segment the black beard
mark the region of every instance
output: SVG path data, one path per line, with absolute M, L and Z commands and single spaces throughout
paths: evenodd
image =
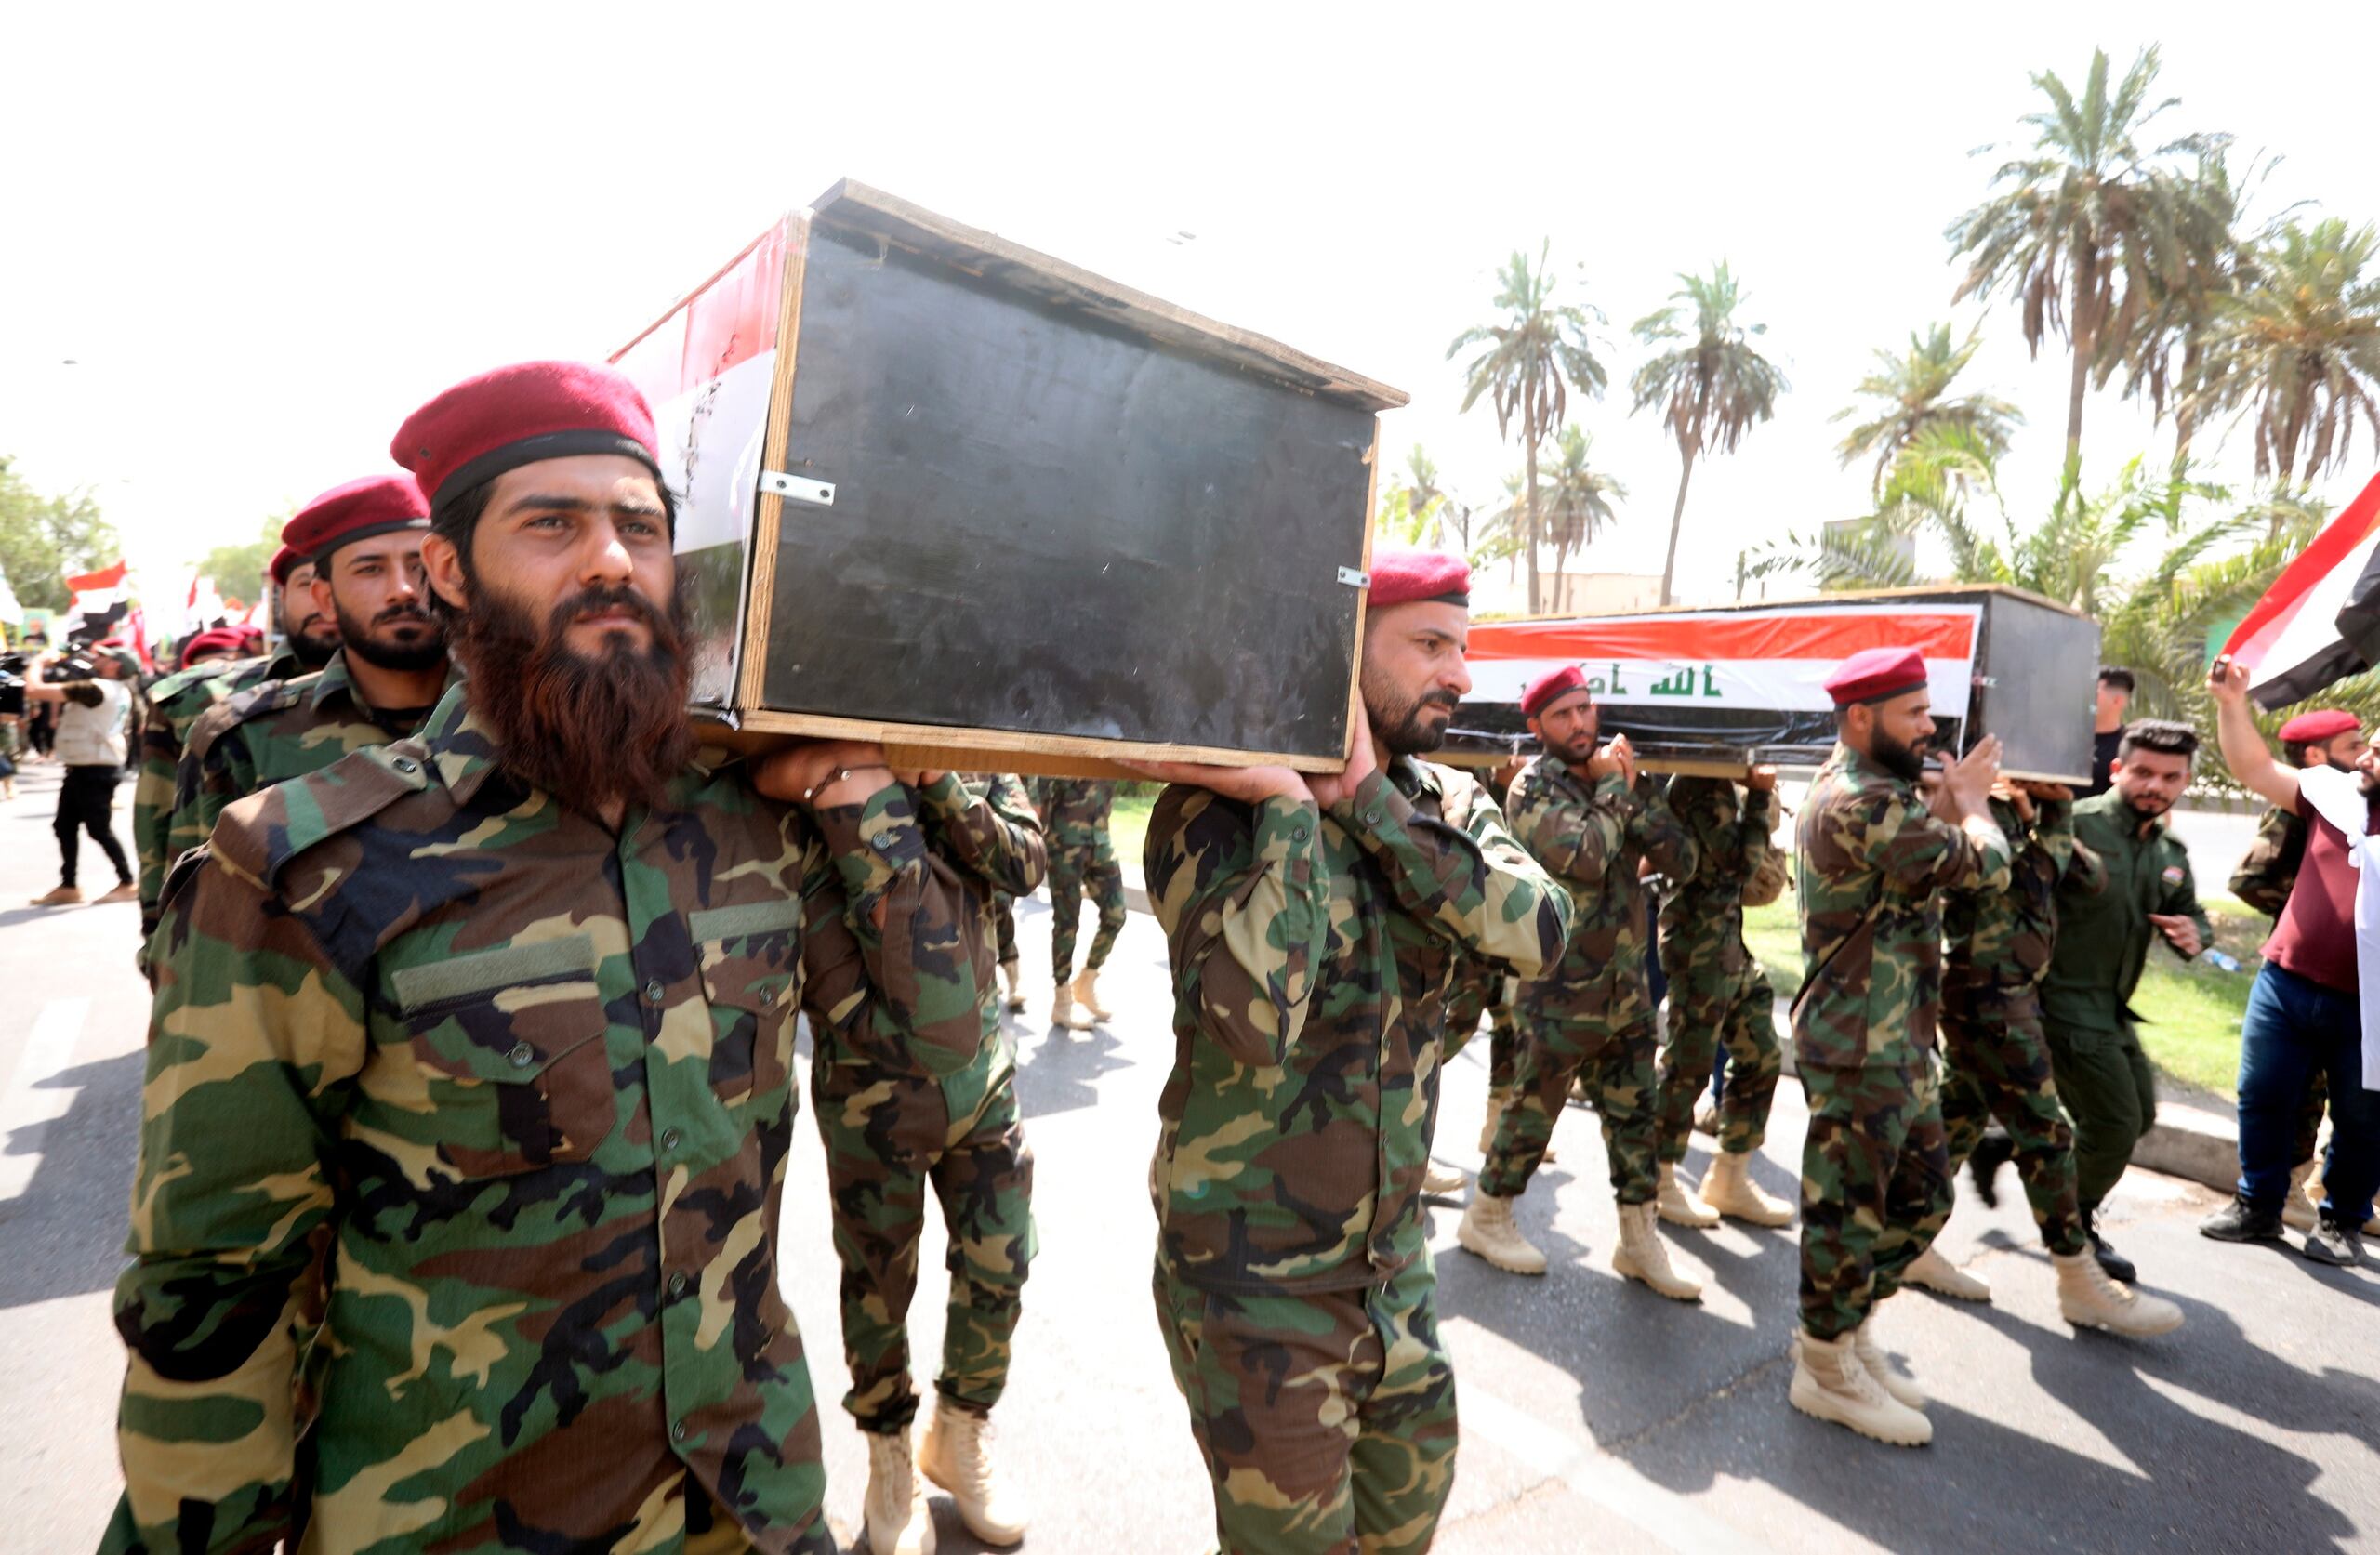
M 289 653 L 307 668 L 313 671 L 324 667 L 338 650 L 340 643 L 336 639 L 324 639 L 301 634 L 287 639 Z
M 1377 743 L 1391 756 L 1417 756 L 1435 751 L 1443 745 L 1450 719 L 1424 722 L 1424 712 L 1432 708 L 1445 708 L 1450 716 L 1460 700 L 1442 690 L 1433 690 L 1408 702 L 1382 706 L 1368 691 L 1365 703 Z
M 2121 795 L 2122 800 L 2137 821 L 2144 824 L 2164 815 L 2171 808 L 2171 802 L 2152 799 L 2144 804 L 2128 795 Z
M 419 673 L 444 664 L 447 654 L 443 625 L 423 612 L 390 617 L 384 613 L 382 621 L 416 622 L 428 627 L 427 635 L 412 644 L 377 639 L 370 629 L 335 600 L 334 613 L 346 652 L 370 665 L 394 673 Z
M 1924 741 L 1913 745 L 1902 742 L 1879 728 L 1872 733 L 1871 758 L 1888 771 L 1907 783 L 1914 784 L 1920 781 L 1924 774 Z
M 540 624 L 531 612 L 481 584 L 452 633 L 456 652 L 469 673 L 466 684 L 474 711 L 491 728 L 502 770 L 517 780 L 589 815 L 614 801 L 663 809 L 670 784 L 694 758 L 696 744 L 686 707 L 690 672 L 682 648 L 685 610 L 682 588 L 667 614 L 632 588 L 590 587 L 562 601 Z M 652 643 L 641 650 L 610 638 L 596 657 L 581 656 L 563 635 L 581 614 L 607 608 L 628 609 L 647 626 Z
M 1541 751 L 1565 766 L 1578 766 L 1592 758 L 1595 748 L 1597 736 L 1594 731 L 1590 731 L 1567 743 L 1540 736 L 1540 743 Z

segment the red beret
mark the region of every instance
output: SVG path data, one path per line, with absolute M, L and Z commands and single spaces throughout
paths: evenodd
M 434 507 L 511 469 L 543 460 L 588 455 L 623 455 L 644 463 L 660 478 L 654 417 L 642 394 L 629 378 L 606 365 L 549 361 L 526 362 L 496 369 L 464 381 L 438 395 L 406 419 L 390 446 L 392 458 L 414 474 Z
M 1525 716 L 1534 718 L 1562 697 L 1574 691 L 1584 691 L 1587 687 L 1586 678 L 1577 665 L 1568 665 L 1540 675 L 1528 683 L 1524 692 L 1521 705 Z
M 182 644 L 178 659 L 178 667 L 188 668 L 199 655 L 227 652 L 238 653 L 244 652 L 248 639 L 241 628 L 226 626 L 212 628 L 197 633 Z
M 284 545 L 300 559 L 320 562 L 338 547 L 373 535 L 403 529 L 428 527 L 428 509 L 413 479 L 403 474 L 384 474 L 351 481 L 316 497 L 289 520 L 282 532 Z
M 1845 659 L 1822 683 L 1836 707 L 1884 701 L 1928 686 L 1928 675 L 1922 656 L 1916 649 L 1881 647 L 1863 650 Z
M 2278 737 L 2284 745 L 2325 742 L 2360 729 L 2360 720 L 2347 711 L 2332 709 L 2313 711 L 2296 716 L 2282 725 Z
M 276 586 L 286 588 L 290 576 L 298 566 L 311 561 L 311 558 L 297 550 L 284 542 L 269 563 L 268 573 Z
M 1375 548 L 1370 564 L 1369 601 L 1373 606 L 1382 607 L 1421 600 L 1468 605 L 1470 567 L 1461 558 L 1443 552 L 1399 547 Z

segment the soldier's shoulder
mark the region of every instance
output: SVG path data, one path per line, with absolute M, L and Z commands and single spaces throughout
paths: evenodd
M 221 813 L 211 840 L 213 850 L 233 867 L 271 888 L 300 856 L 376 821 L 406 800 L 452 809 L 453 801 L 438 780 L 423 747 L 414 740 L 355 751 L 317 772 L 272 785 L 233 803 Z
M 318 672 L 285 680 L 265 680 L 234 691 L 202 712 L 189 729 L 185 748 L 191 758 L 204 760 L 210 750 L 234 730 L 260 722 L 298 705 L 321 678 Z
M 233 672 L 249 661 L 216 661 L 171 673 L 150 685 L 145 694 L 152 710 L 170 717 L 178 713 L 194 714 L 207 708 L 239 688 L 232 679 Z

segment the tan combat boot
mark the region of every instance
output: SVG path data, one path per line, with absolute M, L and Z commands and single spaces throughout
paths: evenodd
M 1933 1429 L 1925 1415 L 1895 1398 L 1863 1367 L 1856 1350 L 1856 1334 L 1827 1341 L 1803 1331 L 1794 1347 L 1795 1366 L 1789 1391 L 1789 1402 L 1799 1411 L 1890 1444 L 1912 1446 L 1930 1443 Z
M 989 1420 L 939 1397 L 919 1452 L 919 1466 L 924 1476 L 951 1495 L 966 1528 L 977 1540 L 998 1547 L 1014 1546 L 1025 1537 L 1028 1518 L 1014 1488 L 996 1478 L 989 1458 Z
M 1619 1206 L 1620 1242 L 1612 1253 L 1612 1268 L 1625 1277 L 1638 1280 L 1661 1296 L 1676 1300 L 1699 1300 L 1702 1285 L 1673 1272 L 1666 1248 L 1656 1228 L 1654 1205 L 1647 1203 Z
M 2131 1337 L 2149 1337 L 2171 1332 L 2181 1325 L 2185 1316 L 2176 1304 L 2111 1280 L 2099 1265 L 2092 1250 L 2069 1255 L 2053 1255 L 2062 1315 L 2071 1325 L 2096 1327 Z
M 1902 1272 L 1901 1280 L 1904 1285 L 1919 1286 L 1955 1299 L 1989 1303 L 1991 1298 L 1990 1287 L 1987 1282 L 1952 1265 L 1930 1245 Z
M 1763 1191 L 1750 1178 L 1748 1154 L 1720 1152 L 1714 1157 L 1702 1180 L 1700 1194 L 1702 1202 L 1717 1214 L 1765 1227 L 1783 1227 L 1792 1223 L 1793 1206 Z
M 1027 1007 L 1021 982 L 1021 967 L 1017 961 L 1010 960 L 999 964 L 1005 986 L 1005 1007 L 1011 1013 L 1021 1012 Z
M 1514 1216 L 1514 1200 L 1475 1191 L 1456 1232 L 1459 1244 L 1501 1270 L 1518 1274 L 1543 1275 L 1548 1263 L 1543 1254 L 1518 1231 Z
M 935 1548 L 934 1533 L 922 1485 L 913 1467 L 907 1427 L 895 1432 L 866 1433 L 869 1447 L 869 1479 L 864 1504 L 865 1539 L 870 1555 L 932 1555 Z
M 1657 1166 L 1657 1195 L 1655 1201 L 1660 1219 L 1678 1225 L 1695 1229 L 1708 1229 L 1719 1223 L 1720 1214 L 1688 1194 L 1676 1183 L 1674 1164 L 1663 1163 Z
M 1096 1020 L 1089 1012 L 1078 1010 L 1070 986 L 1061 982 L 1056 988 L 1053 996 L 1051 1022 L 1053 1027 L 1074 1030 L 1091 1030 L 1096 1025 Z
M 1460 1193 L 1468 1182 L 1467 1175 L 1460 1169 L 1443 1166 L 1434 1160 L 1427 1160 L 1424 1164 L 1422 1192 L 1427 1194 L 1446 1196 Z
M 1511 1100 L 1509 1087 L 1491 1087 L 1488 1092 L 1486 1116 L 1480 1139 L 1480 1151 L 1484 1156 L 1492 1150 L 1495 1138 Z
M 1098 996 L 1097 984 L 1098 971 L 1094 969 L 1086 968 L 1075 980 L 1072 987 L 1075 1002 L 1078 1008 L 1087 1012 L 1096 1021 L 1105 1021 L 1112 1018 L 1112 1011 L 1102 1004 Z
M 1897 1402 L 1912 1410 L 1922 1410 L 1927 1402 L 1925 1391 L 1915 1379 L 1897 1366 L 1885 1353 L 1873 1337 L 1874 1316 L 1872 1311 L 1870 1316 L 1852 1335 L 1853 1348 L 1862 1368 Z

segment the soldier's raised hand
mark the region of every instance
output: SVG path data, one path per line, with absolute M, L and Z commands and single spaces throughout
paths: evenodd
M 1589 775 L 1597 779 L 1617 773 L 1625 784 L 1633 787 L 1636 774 L 1636 757 L 1626 735 L 1616 735 L 1591 757 L 1587 764 Z
M 1744 780 L 1747 789 L 1762 792 L 1775 792 L 1778 775 L 1777 767 L 1772 764 L 1759 764 L 1751 768 Z
M 1956 762 L 1946 769 L 1943 782 L 1950 803 L 1961 816 L 1988 815 L 1990 791 L 1998 776 L 2002 745 L 1998 736 L 1987 735 Z

